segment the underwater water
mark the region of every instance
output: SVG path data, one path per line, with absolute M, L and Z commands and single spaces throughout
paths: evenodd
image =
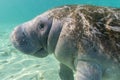
M 15 26 L 20 24 L 31 19 L 45 11 L 55 7 L 58 6 L 69 4 L 87 4 L 103 6 L 118 7 L 120 8 L 120 0 L 50 0 L 52 1 L 46 0 L 0 0 L 0 80 L 60 80 L 59 75 L 58 77 L 59 63 L 54 57 L 54 55 L 51 55 L 45 58 L 38 58 L 30 56 L 23 54 L 17 50 L 13 47 L 10 41 L 10 36 L 11 32 Z

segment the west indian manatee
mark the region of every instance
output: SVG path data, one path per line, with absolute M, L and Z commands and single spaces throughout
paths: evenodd
M 18 26 L 14 29 L 11 35 L 11 40 L 13 44 L 17 49 L 26 54 L 31 55 L 38 57 L 45 57 L 50 54 L 53 54 L 60 63 L 60 71 L 59 73 L 61 80 L 119 80 L 120 78 L 120 9 L 118 8 L 102 7 L 87 5 L 65 5 L 67 6 L 58 7 L 50 10 L 38 16 L 33 19 Z

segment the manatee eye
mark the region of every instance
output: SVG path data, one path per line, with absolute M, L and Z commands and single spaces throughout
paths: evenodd
M 39 29 L 43 29 L 45 25 L 42 23 L 39 25 Z

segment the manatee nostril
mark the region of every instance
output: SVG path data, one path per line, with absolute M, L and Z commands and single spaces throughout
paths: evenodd
M 22 33 L 24 37 L 25 36 L 26 36 L 24 32 Z
M 24 38 L 19 40 L 19 45 L 23 46 L 21 45 L 27 45 L 27 42 Z
M 17 27 L 15 31 L 13 32 L 12 36 L 13 42 L 17 42 L 14 44 L 17 44 L 17 46 L 23 46 L 27 45 L 27 38 L 24 32 L 21 27 Z
M 26 36 L 24 32 L 23 33 L 22 31 L 21 36 L 18 37 L 18 39 L 19 45 L 24 46 L 22 45 L 27 45 L 27 41 Z

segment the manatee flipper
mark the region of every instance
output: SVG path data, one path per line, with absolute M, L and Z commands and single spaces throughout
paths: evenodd
M 60 69 L 59 75 L 61 79 L 62 80 L 74 80 L 73 73 L 73 72 L 70 68 L 65 65 L 61 63 L 60 64 Z
M 101 67 L 97 64 L 89 62 L 81 61 L 79 61 L 77 65 L 76 70 L 75 80 L 102 80 L 102 71 Z

